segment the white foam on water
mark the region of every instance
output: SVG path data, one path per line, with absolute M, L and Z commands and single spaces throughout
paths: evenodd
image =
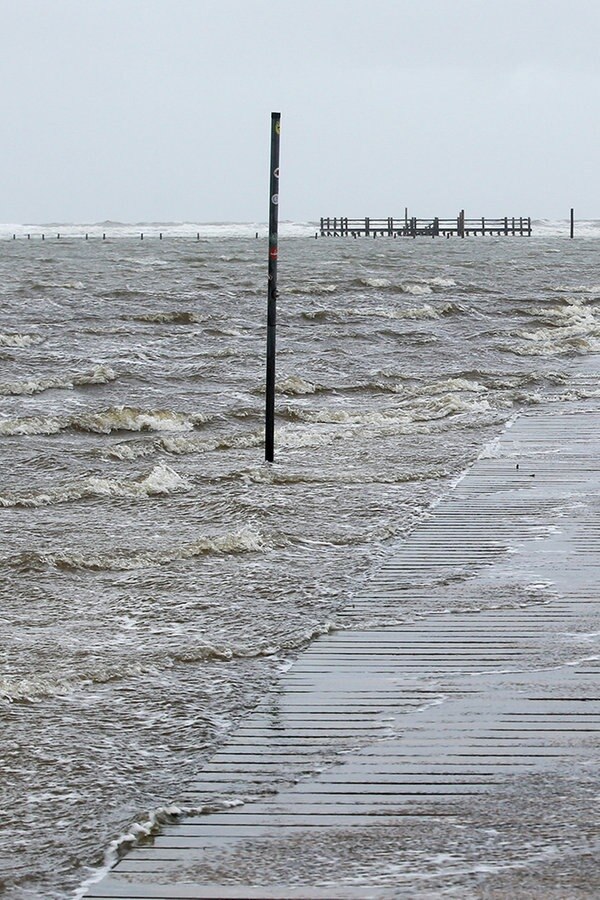
M 27 348 L 42 341 L 42 337 L 34 334 L 12 333 L 0 333 L 0 347 L 19 348 Z
M 262 795 L 241 797 L 232 797 L 228 799 L 215 798 L 200 806 L 187 807 L 176 804 L 165 805 L 150 811 L 146 820 L 132 823 L 127 830 L 110 843 L 105 853 L 103 864 L 89 875 L 76 890 L 72 900 L 84 900 L 89 888 L 101 881 L 124 855 L 145 840 L 160 832 L 161 827 L 166 824 L 171 824 L 185 817 L 195 817 L 220 812 L 243 805 L 254 800 L 265 799 Z
M 256 432 L 247 432 L 211 438 L 198 438 L 181 435 L 167 435 L 150 442 L 121 442 L 105 449 L 103 456 L 124 460 L 133 460 L 153 455 L 157 453 L 166 453 L 170 455 L 180 455 L 200 453 L 230 449 L 247 449 L 258 446 L 264 441 L 264 434 Z
M 563 238 L 569 240 L 570 232 L 570 219 L 540 219 L 538 220 L 532 220 L 532 238 Z M 585 219 L 579 220 L 575 219 L 574 232 L 576 238 L 592 238 L 596 239 L 600 238 L 600 220 L 595 220 Z
M 117 498 L 138 499 L 187 491 L 192 488 L 191 482 L 166 465 L 158 465 L 147 476 L 137 480 L 112 479 L 93 476 L 83 478 L 72 484 L 38 493 L 19 495 L 0 495 L 0 507 L 15 507 L 32 508 L 93 498 Z
M 277 381 L 276 386 L 276 390 L 280 393 L 302 395 L 313 394 L 318 390 L 316 385 L 307 381 L 300 376 L 291 375 L 281 380 Z
M 365 277 L 358 280 L 366 286 L 373 287 L 386 287 L 390 286 L 392 282 L 387 278 Z
M 190 543 L 153 550 L 133 550 L 129 551 L 116 549 L 109 554 L 60 551 L 28 551 L 13 558 L 9 557 L 2 560 L 3 564 L 20 566 L 24 563 L 35 566 L 41 565 L 54 567 L 61 570 L 116 571 L 132 571 L 145 568 L 153 568 L 175 562 L 188 560 L 208 554 L 261 553 L 268 549 L 274 541 L 267 539 L 263 533 L 249 524 L 234 530 L 210 535 L 203 535 Z M 285 542 L 281 537 L 278 542 L 280 544 Z
M 426 280 L 428 284 L 438 287 L 451 287 L 456 286 L 457 282 L 452 278 L 448 277 L 437 276 Z
M 91 668 L 82 668 L 76 676 L 64 676 L 41 672 L 27 676 L 17 675 L 0 675 L 0 698 L 9 703 L 33 703 L 57 696 L 67 696 L 90 685 L 97 685 L 143 675 L 147 669 L 140 663 L 123 663 L 114 665 L 97 665 Z
M 51 378 L 33 377 L 26 380 L 13 382 L 0 382 L 0 394 L 9 395 L 31 395 L 54 389 L 63 389 L 72 390 L 76 387 L 90 385 L 100 385 L 109 383 L 117 379 L 117 375 L 110 366 L 98 365 L 91 372 Z
M 487 399 L 465 399 L 454 391 L 425 397 L 418 396 L 408 401 L 401 407 L 390 408 L 383 410 L 364 410 L 332 406 L 316 409 L 295 407 L 288 410 L 288 414 L 295 419 L 312 424 L 371 426 L 381 426 L 386 427 L 397 424 L 403 428 L 410 427 L 413 423 L 442 418 L 450 415 L 476 413 L 492 409 Z
M 4 418 L 0 419 L 0 435 L 10 436 L 25 435 L 47 435 L 60 433 L 63 428 L 63 422 L 59 417 L 45 416 L 31 416 L 33 417 L 15 418 Z
M 8 223 L 0 224 L 0 239 L 11 240 L 14 234 L 20 239 L 27 239 L 27 234 L 31 234 L 32 239 L 40 239 L 44 233 L 47 241 L 60 232 L 61 238 L 76 238 L 83 239 L 87 233 L 90 240 L 101 239 L 105 233 L 108 240 L 115 239 L 139 239 L 142 232 L 147 239 L 159 239 L 159 233 L 163 233 L 163 238 L 187 238 L 194 239 L 199 234 L 201 239 L 221 238 L 239 238 L 254 239 L 257 231 L 263 239 L 268 238 L 268 224 L 264 222 L 191 222 L 169 223 L 151 222 L 128 223 L 107 221 L 98 223 L 54 223 L 34 224 Z M 311 222 L 279 221 L 279 237 L 308 237 L 313 238 L 318 226 Z
M 431 288 L 428 284 L 410 283 L 406 283 L 401 285 L 401 290 L 405 293 L 419 296 L 424 295 L 431 294 L 432 292 Z
M 202 414 L 192 414 L 180 413 L 169 410 L 144 410 L 123 406 L 118 406 L 95 413 L 89 413 L 70 417 L 48 416 L 40 416 L 0 419 L 0 435 L 46 435 L 59 433 L 68 429 L 101 434 L 108 434 L 114 431 L 135 431 L 142 432 L 149 431 L 182 432 L 191 431 L 211 418 Z

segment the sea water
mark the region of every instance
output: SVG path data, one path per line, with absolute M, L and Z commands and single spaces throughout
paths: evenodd
M 338 615 L 384 555 L 419 523 L 516 414 L 546 401 L 584 402 L 598 387 L 577 375 L 582 358 L 598 351 L 600 336 L 599 226 L 587 222 L 570 242 L 566 223 L 535 223 L 532 238 L 315 240 L 315 225 L 283 224 L 280 241 L 275 464 L 263 464 L 267 244 L 264 225 L 125 226 L 105 223 L 99 226 L 0 226 L 0 605 L 0 779 L 0 893 L 12 900 L 66 898 L 99 865 L 113 842 L 159 808 L 179 801 L 181 791 L 302 648 L 320 634 L 349 624 Z M 400 607 L 385 612 L 391 622 L 416 613 Z

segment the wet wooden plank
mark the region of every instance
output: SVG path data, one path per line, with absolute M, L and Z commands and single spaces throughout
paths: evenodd
M 540 859 L 576 835 L 579 841 L 596 826 L 587 798 L 598 791 L 594 764 L 600 748 L 600 693 L 598 689 L 600 553 L 600 403 L 575 414 L 561 413 L 558 403 L 550 413 L 522 417 L 498 441 L 498 460 L 479 460 L 448 497 L 408 540 L 401 542 L 339 618 L 363 615 L 374 624 L 330 633 L 309 647 L 264 700 L 181 793 L 188 803 L 198 796 L 244 803 L 203 815 L 190 815 L 162 828 L 151 845 L 134 849 L 87 896 L 120 898 L 257 897 L 380 897 L 415 896 L 416 871 L 386 894 L 376 883 L 343 884 L 346 875 L 329 846 L 352 846 L 351 860 L 363 853 L 364 870 L 378 877 L 373 861 L 384 846 L 417 840 L 414 850 L 423 854 L 440 822 L 446 831 L 456 825 L 475 842 L 482 829 L 499 836 L 500 853 L 516 861 L 535 830 Z M 498 585 L 505 585 L 504 604 L 526 584 L 552 585 L 539 599 L 488 608 Z M 408 623 L 378 625 L 379 611 L 417 609 L 424 603 L 444 605 Z M 268 860 L 286 861 L 286 867 L 308 886 L 272 884 Z M 317 868 L 324 852 L 329 852 L 335 888 L 324 887 Z M 485 846 L 476 854 L 477 866 L 486 865 Z M 229 873 L 217 883 L 212 876 L 218 871 Z M 432 860 L 432 878 L 443 869 Z M 453 613 L 453 602 L 470 606 Z M 393 863 L 404 873 L 404 857 Z M 577 857 L 577 843 L 568 851 Z

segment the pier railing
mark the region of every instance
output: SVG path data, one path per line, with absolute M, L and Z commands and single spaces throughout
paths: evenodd
M 414 237 L 418 236 L 443 237 L 493 236 L 531 236 L 531 217 L 511 217 L 489 218 L 485 217 L 466 219 L 462 210 L 456 218 L 419 218 L 415 217 L 393 218 L 376 218 L 320 217 L 320 233 L 322 237 L 375 237 L 379 236 L 400 237 Z

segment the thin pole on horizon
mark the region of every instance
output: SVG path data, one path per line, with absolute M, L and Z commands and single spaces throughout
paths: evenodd
M 573 239 L 574 237 L 574 208 L 570 208 L 570 238 Z
M 265 460 L 272 463 L 274 459 L 275 372 L 277 279 L 278 243 L 279 167 L 280 129 L 280 112 L 271 112 L 271 121 L 269 212 L 268 290 L 267 307 L 267 340 L 266 387 L 265 446 Z

